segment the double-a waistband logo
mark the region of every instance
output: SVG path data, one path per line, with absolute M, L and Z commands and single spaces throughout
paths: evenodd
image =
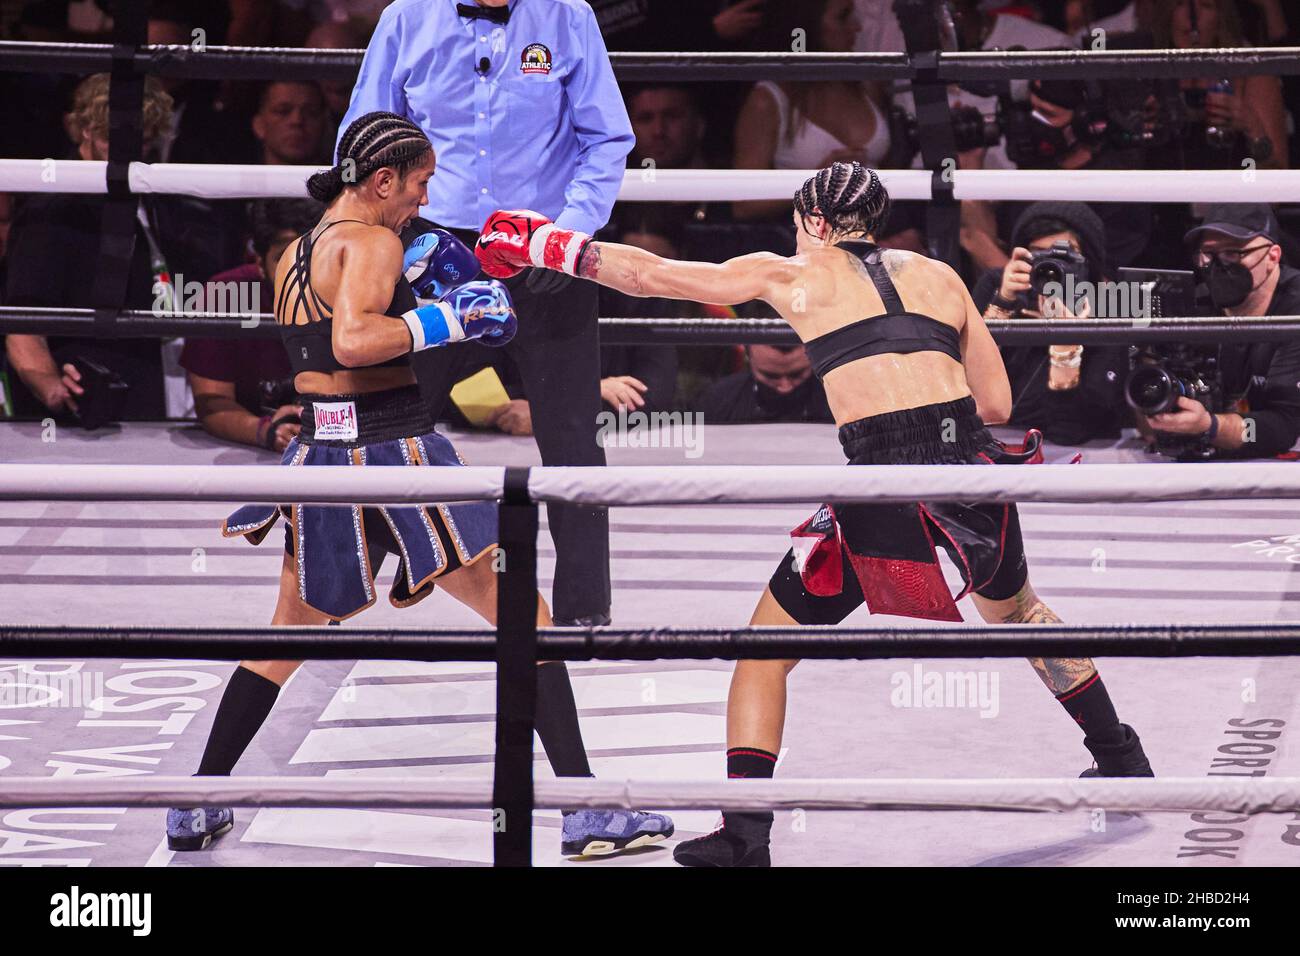
M 546 75 L 551 71 L 553 64 L 552 54 L 548 47 L 540 43 L 532 43 L 525 47 L 521 55 L 521 72 L 525 74 L 536 73 Z
M 314 437 L 319 440 L 355 440 L 358 436 L 355 402 L 328 402 L 312 403 L 315 427 Z

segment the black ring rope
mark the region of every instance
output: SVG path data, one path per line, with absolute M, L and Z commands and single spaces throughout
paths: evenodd
M 680 657 L 899 656 L 976 656 L 991 651 L 1004 656 L 1076 656 L 1080 653 L 1176 656 L 1187 654 L 1300 654 L 1300 636 L 1291 628 L 1125 628 L 1111 638 L 1089 640 L 1081 653 L 1079 639 L 1018 628 L 1015 637 L 983 629 L 964 638 L 953 628 L 878 632 L 866 643 L 861 630 L 809 631 L 757 638 L 734 631 L 582 630 L 539 634 L 536 624 L 537 507 L 527 494 L 527 469 L 508 469 L 500 517 L 500 542 L 507 566 L 499 579 L 497 632 L 384 632 L 350 628 L 293 633 L 300 630 L 200 632 L 196 629 L 49 629 L 0 627 L 0 654 L 22 656 L 312 657 L 495 660 L 498 668 L 494 804 L 505 819 L 493 827 L 496 865 L 527 865 L 531 860 L 533 711 L 538 660 L 633 659 Z M 961 80 L 1001 80 L 1049 75 L 1059 78 L 1228 76 L 1300 74 L 1300 49 L 936 53 L 933 38 L 908 38 L 909 53 L 825 54 L 611 53 L 615 76 L 624 81 L 660 79 L 722 81 L 762 79 L 778 71 L 787 80 L 870 79 L 912 80 L 924 161 L 933 174 L 929 225 L 952 227 L 957 205 L 941 162 L 953 153 L 944 84 Z M 129 162 L 141 160 L 144 76 L 249 80 L 353 80 L 363 51 L 145 45 L 144 5 L 127 4 L 116 19 L 112 44 L 0 42 L 0 71 L 76 73 L 110 72 L 110 151 L 101 250 L 89 320 L 99 334 L 154 334 L 164 322 L 178 328 L 169 334 L 275 334 L 273 325 L 245 329 L 229 317 L 210 321 L 123 311 L 126 274 L 135 243 L 135 203 L 128 179 Z M 725 332 L 725 341 L 795 341 L 785 323 L 755 324 L 618 319 L 601 321 L 605 341 L 703 342 Z M 1000 342 L 1018 341 L 1017 336 L 1052 334 L 1035 341 L 1099 341 L 1122 330 L 1099 330 L 1092 319 L 1075 327 L 1060 321 L 1002 331 Z M 65 322 L 85 329 L 79 310 L 4 310 L 0 331 L 18 331 L 22 319 L 43 311 L 53 333 Z M 955 227 L 930 232 L 950 238 L 932 253 L 949 262 L 956 254 Z M 1118 341 L 1131 342 L 1152 331 L 1129 323 Z M 1166 326 L 1162 334 L 1186 338 L 1187 331 Z M 1229 323 L 1230 335 L 1244 333 L 1247 323 Z M 1267 323 L 1269 333 L 1281 331 L 1282 323 Z M 1221 321 L 1213 340 L 1222 341 Z
M 1067 341 L 1083 344 L 1127 344 L 1171 340 L 1202 343 L 1276 341 L 1294 341 L 1300 337 L 1300 315 L 1277 316 L 1209 317 L 1167 317 L 1139 320 L 1125 318 L 1057 319 L 985 319 L 986 324 L 999 345 L 1038 345 Z M 720 344 L 798 344 L 798 337 L 784 320 L 773 318 L 601 317 L 598 323 L 603 344 L 715 345 Z M 112 334 L 120 339 L 189 336 L 226 339 L 279 337 L 272 315 L 232 313 L 155 314 L 146 310 L 124 310 L 117 314 Z M 95 311 L 87 309 L 0 307 L 0 333 L 80 336 L 95 335 Z

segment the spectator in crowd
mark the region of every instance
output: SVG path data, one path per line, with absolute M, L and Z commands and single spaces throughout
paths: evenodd
M 280 338 L 238 338 L 220 339 L 188 338 L 179 359 L 181 366 L 186 369 L 200 425 L 215 437 L 281 452 L 299 431 L 300 406 L 294 401 L 291 370 Z M 278 262 L 286 247 L 301 235 L 311 230 L 320 219 L 324 208 L 311 199 L 269 199 L 251 203 L 252 244 L 258 260 L 223 272 L 210 279 L 212 284 L 227 283 L 233 288 L 255 288 L 253 312 L 273 312 L 273 282 Z
M 366 38 L 372 32 L 384 10 L 393 0 L 275 0 L 279 5 L 300 16 L 304 16 L 313 26 L 326 22 L 349 23 L 362 30 Z
M 706 136 L 708 125 L 701 110 L 697 93 L 690 86 L 671 84 L 647 84 L 624 88 L 624 96 L 636 142 L 627 160 L 628 168 L 634 170 L 705 168 L 715 165 L 706 155 Z M 729 218 L 729 204 L 700 200 L 689 202 L 616 202 L 608 228 L 615 238 L 625 232 L 659 235 L 680 249 L 685 241 L 684 232 L 693 225 L 718 223 Z M 686 256 L 693 257 L 693 248 Z
M 331 20 L 319 24 L 310 31 L 305 40 L 305 47 L 315 49 L 364 49 L 368 37 L 350 21 Z M 323 80 L 319 83 L 329 117 L 329 128 L 327 132 L 327 147 L 333 143 L 335 133 L 349 105 L 352 89 L 351 81 Z
M 894 0 L 855 0 L 855 7 L 861 28 L 857 35 L 855 50 L 862 52 L 906 52 L 906 46 L 903 35 L 893 8 Z
M 1011 383 L 1013 402 L 1010 424 L 1040 429 L 1050 442 L 1075 446 L 1096 439 L 1116 439 L 1129 418 L 1123 390 L 1128 370 L 1127 346 L 1056 344 L 1047 346 L 1013 346 L 1000 349 Z M 1101 218 L 1086 204 L 1071 202 L 1039 202 L 1028 207 L 1019 218 L 1012 235 L 1013 253 L 1003 270 L 990 269 L 980 277 L 971 296 L 987 320 L 1050 315 L 1086 317 L 1091 306 L 1087 298 L 1069 309 L 1039 297 L 1030 303 L 1030 256 L 1063 241 L 1087 260 L 1087 281 L 1095 284 L 1110 279 L 1106 264 L 1106 230 Z
M 1239 168 L 1246 157 L 1252 157 L 1260 168 L 1286 168 L 1289 163 L 1286 116 L 1280 79 L 1275 76 L 1260 74 L 1242 77 L 1199 76 L 1182 79 L 1179 84 L 1192 115 L 1183 137 L 1181 155 L 1173 157 L 1180 168 Z M 1153 29 L 1157 48 L 1204 49 L 1247 46 L 1235 0 L 1196 0 L 1194 20 L 1189 0 L 1158 0 L 1154 13 Z
M 1045 83 L 1035 80 L 1029 84 L 1029 105 L 1032 111 L 1025 135 L 1027 153 L 1040 151 L 1049 158 L 1033 161 L 1036 168 L 1081 169 L 1127 169 L 1144 167 L 1146 161 L 1143 150 L 1073 138 L 1077 110 L 1083 106 L 1079 85 L 1071 82 Z M 1105 226 L 1107 266 L 1112 269 L 1133 265 L 1149 247 L 1154 231 L 1151 204 L 1129 202 L 1103 202 L 1092 207 Z M 976 263 L 990 258 L 976 254 L 982 248 L 992 252 L 994 242 L 999 243 L 996 258 L 1006 257 L 1001 250 L 1000 236 L 1009 236 L 1026 206 L 1016 202 L 981 203 L 996 210 L 996 226 L 992 238 L 979 229 L 980 243 L 962 243 Z M 958 161 L 963 167 L 981 168 L 983 150 L 964 155 L 970 162 Z
M 260 145 L 260 162 L 269 165 L 286 165 L 329 164 L 329 149 L 326 138 L 325 102 L 320 87 L 314 83 L 273 81 L 263 87 L 257 111 L 252 120 L 252 131 Z
M 22 12 L 25 38 L 29 40 L 91 42 L 102 39 L 112 28 L 109 0 L 28 0 Z
M 170 124 L 160 143 L 158 157 L 161 162 L 186 163 L 238 163 L 248 160 L 250 144 L 247 129 L 240 126 L 245 117 L 236 118 L 218 98 L 218 86 L 215 82 L 163 76 L 158 78 L 163 89 L 172 97 L 173 105 Z M 192 45 L 196 24 L 177 3 L 153 6 L 147 26 L 149 43 L 160 45 Z M 207 35 L 205 43 L 217 43 L 217 39 Z
M 1139 29 L 1143 21 L 1141 7 L 1149 11 L 1155 0 L 1068 0 L 1064 2 L 1039 3 L 1041 18 L 1044 23 L 1074 38 L 1077 43 L 1091 45 L 1094 31 L 1104 31 L 1104 34 L 1129 33 Z
M 392 0 L 228 0 L 231 12 L 229 42 L 234 45 L 303 47 L 308 45 L 304 41 L 313 28 L 322 23 L 347 22 L 363 36 L 363 47 L 373 31 L 380 16 Z
M 1020 48 L 1032 50 L 1072 46 L 1069 38 L 1060 31 L 1017 14 L 991 12 L 977 0 L 950 0 L 958 49 L 963 51 Z M 1007 262 L 1007 250 L 1001 241 L 996 202 L 964 199 L 961 203 L 960 244 L 977 273 L 988 268 L 1002 268 Z M 1009 158 L 1004 141 L 990 147 L 960 152 L 956 158 L 960 169 L 1014 169 L 1017 165 Z M 996 115 L 998 108 L 997 96 L 982 91 L 973 92 L 953 83 L 947 90 L 950 106 L 974 108 L 986 116 Z M 915 116 L 916 109 L 909 84 L 901 83 L 894 91 L 894 101 L 905 114 Z M 913 166 L 920 168 L 921 158 L 918 152 L 912 160 Z
M 707 423 L 834 422 L 820 381 L 813 374 L 810 362 L 802 345 L 774 345 L 754 344 L 745 349 L 749 360 L 747 369 L 722 378 L 704 390 L 693 405 Z
M 1242 21 L 1244 35 L 1251 46 L 1285 45 L 1288 38 L 1293 36 L 1296 27 L 1294 6 L 1289 18 L 1281 0 L 1249 0 L 1237 3 L 1237 10 Z
M 1218 457 L 1256 458 L 1277 456 L 1292 448 L 1300 434 L 1300 341 L 1281 342 L 1225 343 L 1218 347 L 1218 365 L 1230 411 L 1213 410 L 1191 397 L 1179 397 L 1177 410 L 1149 417 L 1137 415 L 1139 430 L 1151 441 L 1156 431 L 1184 439 L 1199 438 L 1215 449 Z M 1201 223 L 1186 234 L 1193 264 L 1206 284 L 1216 313 L 1227 316 L 1300 315 L 1300 271 L 1282 262 L 1282 232 L 1270 207 L 1265 204 L 1211 204 Z
M 857 161 L 869 166 L 880 166 L 890 147 L 888 107 L 879 84 L 843 80 L 806 83 L 764 81 L 756 82 L 741 110 L 736 123 L 734 165 L 738 169 L 819 169 L 838 161 Z M 764 27 L 765 49 L 789 50 L 797 31 L 806 31 L 808 50 L 819 52 L 852 52 L 860 26 L 852 0 L 816 0 L 806 4 L 787 4 L 769 10 Z M 789 219 L 789 199 L 736 202 L 733 209 L 737 220 Z
M 625 89 L 625 99 L 636 142 L 628 158 L 628 166 L 634 168 L 705 168 L 711 165 L 705 158 L 705 135 L 707 128 L 695 90 L 688 86 L 679 84 L 643 84 Z
M 5 344 L 15 411 L 19 416 L 77 415 L 85 392 L 82 381 L 88 376 L 96 383 L 90 399 L 98 404 L 109 397 L 102 389 L 119 379 L 126 387 L 120 416 L 129 419 L 156 419 L 164 417 L 162 364 L 158 340 L 71 338 L 10 334 Z M 71 194 L 41 194 L 28 197 L 19 207 L 11 230 L 4 302 L 11 306 L 86 308 L 96 305 L 91 299 L 94 267 L 104 267 L 99 243 L 104 196 Z M 156 304 L 161 276 L 154 271 L 149 248 L 156 245 L 164 256 L 182 245 L 179 236 L 189 225 L 165 214 L 164 204 L 143 196 L 127 284 L 127 308 L 150 309 Z M 107 160 L 109 131 L 108 74 L 97 74 L 80 83 L 64 123 L 75 148 L 70 158 L 92 161 Z M 150 150 L 156 149 L 170 122 L 171 99 L 154 78 L 146 82 L 143 118 L 144 139 Z M 71 279 L 66 263 L 83 263 L 92 275 Z
M 736 168 L 821 168 L 837 160 L 856 160 L 876 168 L 894 165 L 889 116 L 891 103 L 886 83 L 839 81 L 810 83 L 761 81 L 753 86 L 740 109 L 736 125 L 733 163 Z M 760 33 L 760 49 L 787 52 L 800 36 L 810 51 L 841 52 L 867 49 L 858 38 L 867 35 L 873 43 L 896 43 L 902 49 L 902 37 L 891 9 L 883 9 L 880 0 L 821 0 L 805 5 L 792 4 L 769 10 Z M 730 256 L 762 247 L 793 253 L 793 240 L 788 227 L 788 200 L 738 202 L 732 205 L 738 221 L 780 223 L 779 236 L 757 235 L 751 246 L 725 249 Z M 924 215 L 920 204 L 896 203 L 878 244 L 883 247 L 925 252 L 918 216 Z M 893 28 L 880 29 L 881 16 Z
M 767 10 L 778 5 L 781 0 L 588 0 L 596 15 L 598 25 L 609 49 L 621 51 L 706 51 L 730 48 L 748 41 L 760 30 Z
M 50 105 L 69 103 L 79 78 L 50 72 L 26 71 L 0 71 L 0 156 L 12 159 L 39 159 L 62 156 L 67 149 L 67 135 L 63 125 L 61 112 Z M 14 40 L 34 42 L 63 42 L 75 39 L 100 39 L 96 36 L 75 36 L 69 28 L 69 14 L 67 0 L 60 3 L 51 2 L 27 4 L 22 11 L 22 18 L 16 26 Z
M 733 51 L 751 48 L 760 32 L 767 11 L 780 5 L 783 0 L 588 0 L 595 14 L 608 49 L 618 51 Z M 695 107 L 704 118 L 710 131 L 708 150 L 711 165 L 729 165 L 731 160 L 731 135 L 735 116 L 748 87 L 746 83 L 710 81 L 703 85 L 707 93 L 696 101 Z

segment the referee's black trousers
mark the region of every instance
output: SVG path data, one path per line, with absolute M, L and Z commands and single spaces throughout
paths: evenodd
M 543 465 L 600 466 L 607 464 L 604 449 L 597 440 L 597 417 L 601 409 L 596 284 L 574 278 L 552 293 L 538 290 L 539 280 L 554 283 L 568 278 L 552 273 L 537 274 L 530 283 L 528 269 L 506 282 L 518 316 L 518 333 L 504 348 L 518 368 L 530 409 L 534 433 Z M 554 503 L 547 505 L 548 522 L 557 552 L 552 601 L 553 616 L 560 621 L 608 614 L 611 606 L 607 509 Z M 425 350 L 411 356 L 422 393 L 437 416 L 441 416 L 452 386 L 462 377 L 461 370 L 472 364 L 476 350 L 489 348 L 474 342 Z M 478 233 L 449 229 L 472 248 Z

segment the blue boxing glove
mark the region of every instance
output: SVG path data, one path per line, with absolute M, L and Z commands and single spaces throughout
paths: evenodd
M 495 280 L 475 281 L 464 284 L 448 293 L 441 301 L 424 304 L 401 315 L 412 335 L 413 351 L 473 339 L 494 347 L 503 346 L 512 339 L 517 329 L 516 315 L 508 292 L 503 284 Z
M 474 279 L 479 274 L 480 266 L 473 252 L 459 240 L 445 230 L 435 229 L 417 237 L 404 252 L 403 273 L 418 298 L 427 299 L 440 299 L 452 288 Z

